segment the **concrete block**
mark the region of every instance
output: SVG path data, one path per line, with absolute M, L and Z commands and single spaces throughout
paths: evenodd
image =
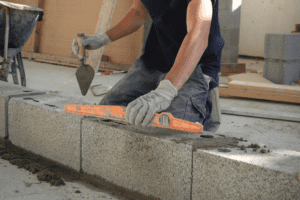
M 9 139 L 13 144 L 57 162 L 74 169 L 78 171 L 80 170 L 80 152 L 81 131 L 80 127 L 83 116 L 67 113 L 64 110 L 64 104 L 81 104 L 83 103 L 74 99 L 54 94 L 46 94 L 48 95 L 34 96 L 29 96 L 25 98 L 14 98 L 9 103 Z
M 249 163 L 238 161 L 227 156 L 227 157 L 222 156 L 221 153 L 210 153 L 198 150 L 198 151 L 194 153 L 193 166 L 193 195 L 192 199 L 230 199 L 234 200 L 245 199 L 300 199 L 299 192 L 300 194 L 299 185 L 299 174 L 295 173 L 286 173 L 269 169 Z M 237 157 L 234 152 L 230 155 L 233 157 Z M 249 157 L 250 160 L 255 159 L 255 156 Z M 299 163 L 299 158 L 295 157 L 298 161 Z M 282 159 L 286 159 L 283 156 Z
M 241 10 L 241 6 L 236 6 L 236 4 L 235 2 L 234 5 L 229 9 L 219 9 L 219 18 L 220 28 L 223 29 L 228 29 L 235 28 L 239 29 L 240 27 Z M 236 7 L 234 8 L 235 5 Z M 219 2 L 221 2 L 220 0 Z
M 265 39 L 265 58 L 270 59 L 289 60 L 287 61 L 294 60 L 300 60 L 300 34 L 295 33 L 287 34 L 281 34 L 277 33 L 279 34 L 266 34 Z
M 238 61 L 238 46 L 234 47 L 224 47 L 222 51 L 221 63 L 237 63 Z
M 298 80 L 299 76 L 300 68 L 300 60 L 292 62 L 286 62 L 278 61 L 272 60 L 274 61 L 266 60 L 264 66 L 264 78 L 265 78 L 277 84 L 281 84 L 290 85 Z
M 284 75 L 284 70 L 283 63 L 275 62 L 271 62 L 265 61 L 264 65 L 263 76 L 265 78 L 273 82 L 274 83 L 279 84 L 283 84 L 284 80 L 283 73 Z
M 230 29 L 221 29 L 221 34 L 225 41 L 225 46 L 223 46 L 229 48 L 232 47 L 238 47 L 239 43 L 239 38 L 240 30 L 236 28 L 232 28 Z
M 218 15 L 219 13 L 219 22 L 221 30 L 226 29 L 231 29 L 232 27 L 232 11 L 228 9 L 229 10 L 221 9 L 223 10 L 219 10 Z
M 299 145 L 300 141 L 299 134 L 300 126 L 299 122 L 289 122 L 278 120 L 272 120 L 230 115 L 225 115 L 222 119 L 220 128 L 216 135 L 222 134 L 227 138 L 242 138 L 243 141 L 239 141 L 238 146 L 244 145 L 246 147 L 251 144 L 256 144 L 260 146 L 255 152 L 252 148 L 246 148 L 246 152 L 237 147 L 227 148 L 232 152 L 219 152 L 217 149 L 213 150 L 197 150 L 193 155 L 193 178 L 192 199 L 228 199 L 232 200 L 249 199 L 300 199 L 300 147 Z M 279 114 L 283 111 L 288 112 L 291 110 L 299 110 L 299 106 L 293 105 L 291 109 L 287 105 L 279 104 L 270 106 L 268 102 L 265 105 L 260 102 L 256 108 L 263 110 L 271 109 L 275 111 Z M 239 100 L 233 101 L 231 98 L 229 101 L 236 107 L 250 108 L 254 106 L 251 100 L 247 103 L 252 106 L 247 106 Z M 269 153 L 261 153 L 261 149 L 270 150 Z
M 219 10 L 230 10 L 232 7 L 232 0 L 226 0 L 222 1 L 219 1 Z
M 82 168 L 84 172 L 94 176 L 99 176 L 119 186 L 147 195 L 162 199 L 179 200 L 190 199 L 191 181 L 192 150 L 191 146 L 180 145 L 162 138 L 152 137 L 154 135 L 151 128 L 137 130 L 133 126 L 130 132 L 130 126 L 116 123 L 112 126 L 89 119 L 84 119 L 82 126 L 82 152 Z M 143 131 L 148 131 L 150 134 L 143 133 Z M 164 138 L 166 133 L 161 132 Z
M 1 81 L 0 82 L 0 138 L 3 138 L 7 137 L 7 111 L 8 101 L 9 103 L 10 98 L 20 96 L 25 96 L 39 94 L 44 94 L 45 92 L 40 91 L 31 89 L 26 87 L 19 86 L 12 83 Z

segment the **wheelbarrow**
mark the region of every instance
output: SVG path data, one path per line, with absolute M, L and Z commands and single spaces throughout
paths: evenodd
M 20 85 L 19 84 L 17 73 L 17 69 L 19 69 L 19 72 L 22 86 L 26 87 L 26 81 L 25 72 L 21 52 L 25 44 L 28 40 L 32 33 L 37 23 L 38 22 L 43 20 L 43 16 L 44 12 L 43 10 L 34 6 L 30 6 L 19 4 L 12 3 L 4 1 L 0 1 L 0 56 L 3 57 L 3 61 L 0 65 L 2 65 L 0 69 L 0 81 L 7 81 L 8 75 L 11 74 L 12 75 L 14 84 Z

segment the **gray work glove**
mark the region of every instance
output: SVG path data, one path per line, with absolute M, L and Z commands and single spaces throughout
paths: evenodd
M 142 122 L 142 126 L 148 126 L 151 121 L 151 120 L 156 113 L 161 112 L 167 109 L 170 105 L 173 99 L 178 95 L 178 91 L 177 90 L 169 80 L 162 80 L 156 90 L 154 90 L 138 98 L 127 105 L 125 117 L 126 115 L 126 120 L 131 124 L 140 125 Z
M 86 48 L 84 49 L 91 50 L 95 50 L 100 48 L 106 45 L 110 45 L 112 41 L 111 40 L 106 33 L 100 33 L 102 34 L 94 35 L 85 35 L 82 41 L 81 40 L 81 45 Z M 76 37 L 73 41 L 72 46 L 73 53 L 76 55 L 78 55 L 79 51 L 78 43 Z M 88 54 L 89 53 L 85 52 L 85 58 L 88 58 Z

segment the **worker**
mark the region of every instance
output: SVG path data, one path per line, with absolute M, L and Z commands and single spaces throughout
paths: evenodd
M 219 81 L 218 73 L 220 72 L 221 53 L 225 42 L 221 35 L 218 17 L 219 0 L 133 0 L 133 5 L 118 24 L 106 32 L 94 35 L 86 35 L 80 44 L 89 50 L 94 50 L 100 48 L 128 35 L 138 30 L 147 20 L 151 18 L 153 23 L 148 36 L 143 54 L 137 59 L 134 62 L 127 74 L 117 83 L 113 87 L 100 102 L 99 105 L 113 105 L 126 106 L 126 118 L 131 124 L 147 126 L 150 122 L 155 113 L 165 112 L 169 112 L 176 118 L 196 123 L 202 124 L 205 131 L 216 132 L 220 126 L 221 116 L 219 105 L 219 93 L 217 88 Z M 78 55 L 78 45 L 76 37 L 73 42 L 72 47 L 74 54 Z M 85 56 L 87 59 L 88 55 L 86 52 Z

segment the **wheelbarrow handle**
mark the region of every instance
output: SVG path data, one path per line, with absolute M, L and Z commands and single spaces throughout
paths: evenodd
M 77 41 L 79 49 L 79 53 L 78 55 L 81 62 L 81 63 L 85 63 L 84 62 L 85 49 L 81 44 L 81 42 L 84 37 L 84 33 L 78 33 L 77 36 Z

